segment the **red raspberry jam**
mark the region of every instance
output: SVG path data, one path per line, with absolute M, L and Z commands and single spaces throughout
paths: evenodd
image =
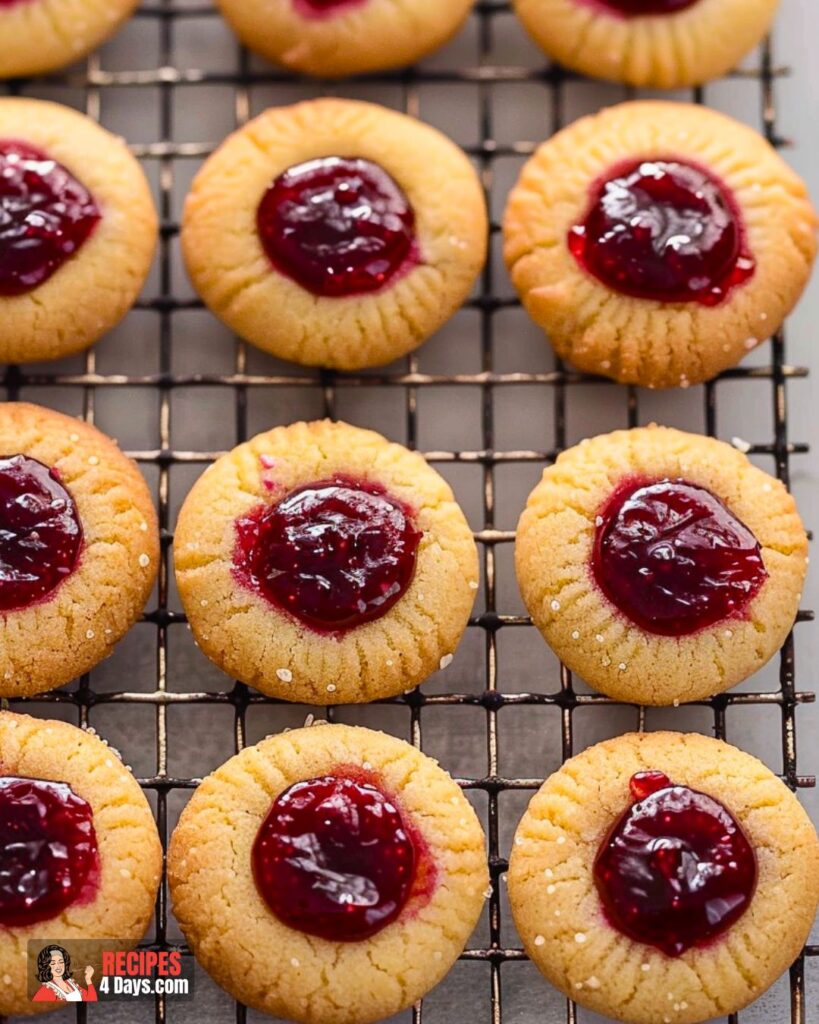
M 0 140 L 0 295 L 11 296 L 29 292 L 50 278 L 86 241 L 101 218 L 101 213 L 89 191 L 63 166 L 30 144 L 14 140 Z
M 656 947 L 669 956 L 677 957 L 693 946 L 703 946 L 731 927 L 747 911 L 757 884 L 757 863 L 755 853 L 743 829 L 726 808 L 711 796 L 673 783 L 660 771 L 647 771 L 632 776 L 631 789 L 635 802 L 618 820 L 599 849 L 592 872 L 609 923 L 632 940 Z
M 755 262 L 745 245 L 745 235 L 740 212 L 730 191 L 705 169 L 673 159 L 645 159 L 622 164 L 592 185 L 590 205 L 583 221 L 569 229 L 568 245 L 578 264 L 608 287 L 623 294 L 666 303 L 696 302 L 709 307 L 721 303 L 733 288 L 747 281 L 754 274 Z
M 330 18 L 334 15 L 344 13 L 348 10 L 364 6 L 370 0 L 293 0 L 293 5 L 296 12 L 305 18 L 318 19 Z
M 83 533 L 78 511 L 72 497 L 61 483 L 57 470 L 48 468 L 36 460 L 23 455 L 0 458 L 0 611 L 25 608 L 47 597 L 77 567 L 83 542 Z
M 257 229 L 264 249 L 274 268 L 318 296 L 342 297 L 375 291 L 418 263 L 414 211 L 404 192 L 383 168 L 367 159 L 326 157 L 295 165 L 276 178 L 263 197 L 257 212 Z
M 99 868 L 97 843 L 91 807 L 65 783 L 18 777 L 0 777 L 0 836 L 2 840 L 2 856 L 0 860 L 0 927 L 22 927 L 54 918 L 75 902 L 89 900 L 96 890 Z
M 327 776 L 295 784 L 278 796 L 257 834 L 252 853 L 253 872 L 258 891 L 277 918 L 291 928 L 332 941 L 351 942 L 368 939 L 397 919 L 407 902 L 415 881 L 418 855 L 410 833 L 396 804 L 373 783 L 346 776 Z
M 625 17 L 632 17 L 648 15 L 667 15 L 677 13 L 695 5 L 700 0 L 590 0 L 592 5 Z
M 716 496 L 703 487 L 681 480 L 644 481 L 631 479 L 621 484 L 599 516 L 591 564 L 594 578 L 606 596 L 629 619 L 648 632 L 668 636 L 685 636 L 733 616 L 740 616 L 768 578 L 757 537 Z
M 351 629 L 383 616 L 405 594 L 414 574 L 418 546 L 422 535 L 414 525 L 411 511 L 375 483 L 337 477 L 300 487 L 272 505 L 261 505 L 236 522 L 237 544 L 233 560 L 238 580 L 316 632 L 334 632 Z

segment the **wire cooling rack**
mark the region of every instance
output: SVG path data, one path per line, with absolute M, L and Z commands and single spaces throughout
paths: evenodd
M 644 423 L 651 394 L 578 374 L 544 352 L 526 372 L 511 367 L 503 348 L 527 327 L 498 260 L 499 212 L 515 170 L 541 139 L 573 118 L 571 91 L 583 81 L 537 56 L 518 32 L 513 48 L 498 42 L 498 26 L 513 21 L 506 0 L 479 0 L 469 27 L 472 55 L 460 66 L 436 58 L 415 69 L 322 88 L 261 64 L 222 35 L 233 61 L 203 68 L 203 61 L 180 57 L 179 39 L 193 23 L 218 22 L 212 6 L 181 0 L 153 0 L 141 8 L 108 66 L 109 48 L 59 77 L 6 83 L 5 91 L 66 101 L 118 131 L 125 107 L 151 106 L 150 124 L 129 140 L 155 186 L 162 219 L 159 262 L 145 295 L 116 334 L 119 338 L 66 363 L 6 367 L 1 378 L 7 397 L 63 407 L 114 433 L 117 424 L 136 438 L 127 415 L 152 431 L 152 444 L 125 444 L 155 487 L 163 541 L 157 589 L 143 620 L 121 646 L 127 651 L 65 690 L 11 705 L 32 712 L 79 719 L 121 746 L 153 804 L 164 843 L 181 805 L 202 774 L 263 733 L 298 723 L 307 710 L 279 704 L 215 673 L 193 649 L 174 591 L 169 564 L 176 506 L 193 477 L 222 451 L 266 426 L 303 415 L 355 418 L 417 448 L 454 482 L 463 504 L 468 474 L 474 489 L 469 507 L 483 561 L 482 599 L 467 634 L 462 675 L 449 675 L 374 709 L 326 709 L 326 717 L 377 725 L 421 744 L 434 732 L 434 751 L 472 798 L 487 830 L 492 889 L 484 921 L 441 992 L 400 1017 L 403 1022 L 488 1020 L 493 1023 L 594 1020 L 550 989 L 537 975 L 515 969 L 527 960 L 510 926 L 504 883 L 511 829 L 544 775 L 599 734 L 577 724 L 588 708 L 604 708 L 610 734 L 646 725 L 645 709 L 623 707 L 589 691 L 551 657 L 499 573 L 508 571 L 514 533 L 500 511 L 510 468 L 523 467 L 525 480 L 510 487 L 518 508 L 543 467 L 577 438 L 571 421 L 590 398 L 625 396 L 625 413 L 619 421 L 596 424 L 599 431 Z M 463 144 L 481 173 L 492 215 L 493 255 L 460 321 L 473 347 L 427 368 L 426 348 L 383 370 L 348 375 L 307 371 L 263 357 L 226 335 L 214 371 L 206 365 L 210 351 L 183 318 L 205 315 L 178 270 L 179 199 L 194 170 L 228 131 L 271 102 L 285 102 L 324 91 L 365 96 L 430 119 L 424 100 L 427 89 L 466 90 L 477 120 L 477 135 Z M 796 711 L 815 696 L 796 688 L 793 638 L 788 639 L 768 679 L 699 704 L 695 726 L 724 738 L 730 709 L 755 707 L 764 711 L 769 758 L 793 789 L 814 785 L 797 767 Z M 749 448 L 788 484 L 791 458 L 808 450 L 788 438 L 787 383 L 808 371 L 787 364 L 782 332 L 764 350 L 764 363 L 732 369 L 702 388 L 701 428 L 715 436 L 724 381 L 740 382 L 749 401 L 754 381 L 769 387 L 771 437 Z M 758 126 L 777 147 L 776 81 L 786 70 L 775 66 L 767 42 L 747 67 L 729 76 L 756 108 Z M 815 1024 L 806 1000 L 805 965 L 819 956 L 817 945 L 808 947 L 764 1007 L 764 1019 L 779 1024 Z M 195 1004 L 155 1003 L 155 1021 L 262 1019 L 214 990 L 200 971 Z M 510 85 L 527 89 L 525 102 L 536 105 L 544 127 L 531 143 L 509 136 L 497 100 Z M 468 443 L 439 442 L 434 427 L 441 408 L 430 397 L 442 391 L 471 425 Z M 148 945 L 186 949 L 174 924 L 163 884 Z M 544 746 L 530 758 L 510 756 L 521 745 L 513 709 L 549 714 L 524 743 Z M 208 110 L 213 89 L 230 94 L 230 123 L 214 129 Z M 218 397 L 218 416 L 233 412 L 212 451 L 202 418 Z M 200 743 L 212 754 L 201 771 L 179 769 L 196 761 L 174 751 Z M 145 1020 L 151 1010 L 108 1004 L 106 1014 L 116 1021 Z M 541 418 L 515 415 L 518 395 L 533 394 Z M 683 707 L 662 724 L 690 727 Z M 232 720 L 218 735 L 211 721 L 217 714 Z M 121 707 L 126 713 L 116 726 L 105 710 Z M 152 37 L 144 67 L 139 39 Z M 473 715 L 459 743 L 465 711 Z M 763 1020 L 749 1009 L 741 1020 Z M 702 89 L 687 97 L 703 103 Z

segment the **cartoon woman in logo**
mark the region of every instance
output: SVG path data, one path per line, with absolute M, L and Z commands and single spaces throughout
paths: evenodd
M 58 945 L 50 945 L 43 948 L 38 955 L 37 972 L 41 986 L 33 997 L 33 1001 L 42 1002 L 96 1002 L 98 998 L 92 980 L 94 969 L 90 965 L 85 968 L 85 988 L 80 987 L 72 978 L 71 961 L 67 950 Z

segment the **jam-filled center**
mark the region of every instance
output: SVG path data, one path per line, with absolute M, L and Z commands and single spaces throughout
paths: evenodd
M 274 505 L 262 505 L 237 521 L 237 544 L 233 562 L 240 581 L 311 628 L 323 633 L 347 630 L 383 616 L 403 596 L 412 580 L 421 533 L 416 529 L 410 510 L 378 484 L 338 477 L 297 488 Z
M 625 295 L 669 303 L 697 302 L 704 305 L 715 305 L 723 301 L 731 290 L 751 277 L 756 263 L 747 248 L 741 216 L 730 190 L 704 169 L 675 159 L 644 159 L 620 165 L 593 185 L 589 207 L 583 220 L 569 229 L 568 246 L 580 265 L 607 286 Z
M 749 907 L 757 884 L 757 863 L 755 853 L 741 826 L 722 804 L 709 795 L 674 783 L 659 771 L 638 772 L 630 782 L 635 803 L 616 822 L 598 851 L 592 872 L 609 924 L 633 940 L 657 947 L 669 956 L 678 956 L 693 946 L 703 946 L 733 925 Z
M 294 9 L 297 13 L 306 18 L 321 19 L 344 13 L 349 10 L 365 6 L 371 0 L 292 0 Z
M 414 211 L 405 193 L 383 168 L 367 159 L 326 157 L 295 165 L 276 178 L 263 197 L 257 212 L 257 228 L 264 250 L 275 268 L 318 296 L 342 297 L 374 291 L 418 263 Z
M 91 807 L 65 783 L 18 777 L 0 777 L 0 836 L 2 840 L 2 855 L 0 859 L 0 926 L 20 927 L 52 919 L 76 901 L 89 899 L 96 889 L 98 874 L 98 851 Z
M 56 470 L 48 468 L 36 460 L 23 455 L 0 458 L 0 612 L 23 608 L 47 597 L 77 567 L 82 547 L 83 533 L 77 508 L 72 497 L 62 484 Z
M 650 15 L 667 15 L 674 14 L 693 6 L 701 0 L 590 0 L 594 5 L 622 16 L 627 17 Z
M 418 869 L 418 855 L 409 830 L 397 805 L 375 783 L 352 777 L 332 775 L 295 784 L 278 796 L 259 830 L 252 851 L 253 873 L 259 892 L 275 916 L 289 927 L 333 941 L 360 941 L 370 938 L 397 918 L 408 901 Z
M 32 145 L 17 140 L 0 140 L 0 295 L 10 296 L 26 293 L 46 281 L 83 245 L 102 217 L 92 194 L 66 168 Z
M 713 493 L 698 485 L 682 480 L 665 479 L 658 481 L 628 480 L 618 488 L 598 518 L 592 561 L 593 575 L 606 596 L 631 620 L 649 632 L 669 636 L 685 635 L 743 613 L 768 577 L 756 536 Z

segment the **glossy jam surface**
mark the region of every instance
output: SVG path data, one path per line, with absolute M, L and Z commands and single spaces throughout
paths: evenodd
M 349 10 L 365 6 L 371 0 L 293 0 L 293 6 L 295 11 L 305 18 L 320 19 L 328 18 L 334 15 L 345 13 Z
M 733 616 L 741 616 L 767 578 L 759 544 L 753 533 L 716 496 L 703 487 L 681 480 L 666 479 L 658 481 L 628 480 L 617 489 L 599 518 L 592 559 L 593 575 L 606 596 L 634 623 L 651 633 L 672 636 L 684 636 Z
M 238 580 L 319 633 L 349 630 L 382 616 L 402 597 L 412 580 L 421 533 L 415 527 L 410 510 L 376 484 L 339 477 L 298 488 L 273 505 L 263 505 L 238 521 L 234 565 Z
M 82 548 L 83 532 L 74 500 L 62 484 L 56 471 L 27 456 L 16 455 L 0 459 L 0 612 L 27 607 L 47 597 L 76 568 Z
M 618 166 L 592 187 L 590 204 L 584 220 L 570 229 L 567 244 L 580 265 L 608 287 L 625 295 L 668 303 L 696 302 L 708 306 L 720 304 L 732 289 L 750 278 L 756 265 L 746 246 L 740 213 L 729 190 L 702 168 L 674 160 L 655 159 L 632 162 Z
M 277 918 L 292 928 L 333 941 L 353 942 L 370 938 L 399 916 L 411 893 L 416 875 L 417 851 L 399 809 L 377 784 L 338 774 L 294 784 L 276 799 L 258 833 L 252 851 L 253 871 L 258 891 Z
M 326 157 L 293 166 L 276 178 L 262 199 L 257 212 L 257 229 L 266 254 L 275 268 L 317 296 L 343 297 L 377 290 L 418 263 L 414 212 L 404 192 L 383 168 L 372 162 L 356 158 Z
M 98 851 L 91 807 L 65 783 L 18 777 L 0 777 L 0 836 L 2 840 L 2 855 L 0 859 L 0 926 L 13 927 L 24 926 L 53 918 L 74 902 L 90 898 L 98 882 Z
M 593 6 L 627 17 L 631 17 L 647 15 L 665 15 L 674 14 L 693 6 L 701 0 L 586 0 Z
M 706 945 L 735 923 L 747 909 L 754 894 L 757 878 L 756 854 L 742 828 L 725 807 L 711 796 L 671 782 L 662 772 L 652 771 L 635 774 L 630 783 L 635 802 L 618 820 L 598 851 L 593 870 L 596 886 L 610 924 L 631 939 L 655 947 L 674 958 L 693 946 Z
M 26 293 L 46 281 L 83 245 L 101 218 L 101 213 L 89 191 L 63 166 L 35 147 L 17 140 L 0 140 L 0 295 L 10 296 Z

